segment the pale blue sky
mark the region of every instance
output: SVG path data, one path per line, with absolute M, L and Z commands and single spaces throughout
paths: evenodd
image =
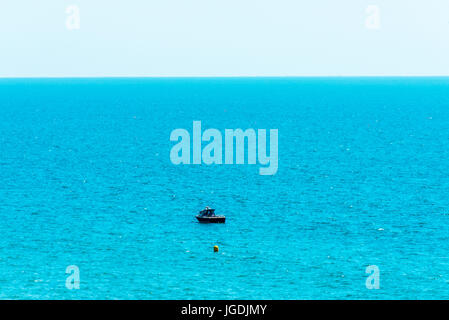
M 364 75 L 449 75 L 449 0 L 443 0 L 303 0 L 126 0 L 121 1 L 107 0 L 5 0 L 0 3 L 0 77 L 49 76 L 281 76 Z M 66 7 L 76 4 L 80 10 L 80 30 L 68 30 L 66 26 Z M 365 24 L 368 15 L 365 9 L 370 5 L 377 5 L 380 10 L 380 29 L 368 29 Z

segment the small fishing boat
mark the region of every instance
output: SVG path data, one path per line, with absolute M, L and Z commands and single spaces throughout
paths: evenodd
M 212 209 L 208 207 L 207 206 L 204 210 L 200 211 L 200 212 L 196 217 L 199 222 L 204 223 L 225 223 L 225 216 L 219 215 L 215 215 L 215 209 Z

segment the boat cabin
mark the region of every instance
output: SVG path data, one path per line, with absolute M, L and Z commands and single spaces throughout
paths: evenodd
M 204 210 L 200 211 L 200 217 L 214 217 L 215 215 L 215 209 L 212 209 L 208 207 L 207 206 Z

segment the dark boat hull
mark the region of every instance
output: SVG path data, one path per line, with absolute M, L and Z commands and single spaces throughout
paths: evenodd
M 225 219 L 227 219 L 223 216 L 205 217 L 196 216 L 197 220 L 202 223 L 225 223 Z

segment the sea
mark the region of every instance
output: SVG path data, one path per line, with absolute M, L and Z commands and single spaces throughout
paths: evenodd
M 449 299 L 449 78 L 371 78 L 94 78 L 0 79 L 0 299 Z M 193 121 L 201 121 L 202 129 L 278 129 L 278 169 L 275 175 L 259 175 L 259 164 L 176 164 L 170 160 L 171 132 L 179 127 L 191 132 Z M 199 224 L 194 216 L 207 205 L 226 217 L 226 224 Z

